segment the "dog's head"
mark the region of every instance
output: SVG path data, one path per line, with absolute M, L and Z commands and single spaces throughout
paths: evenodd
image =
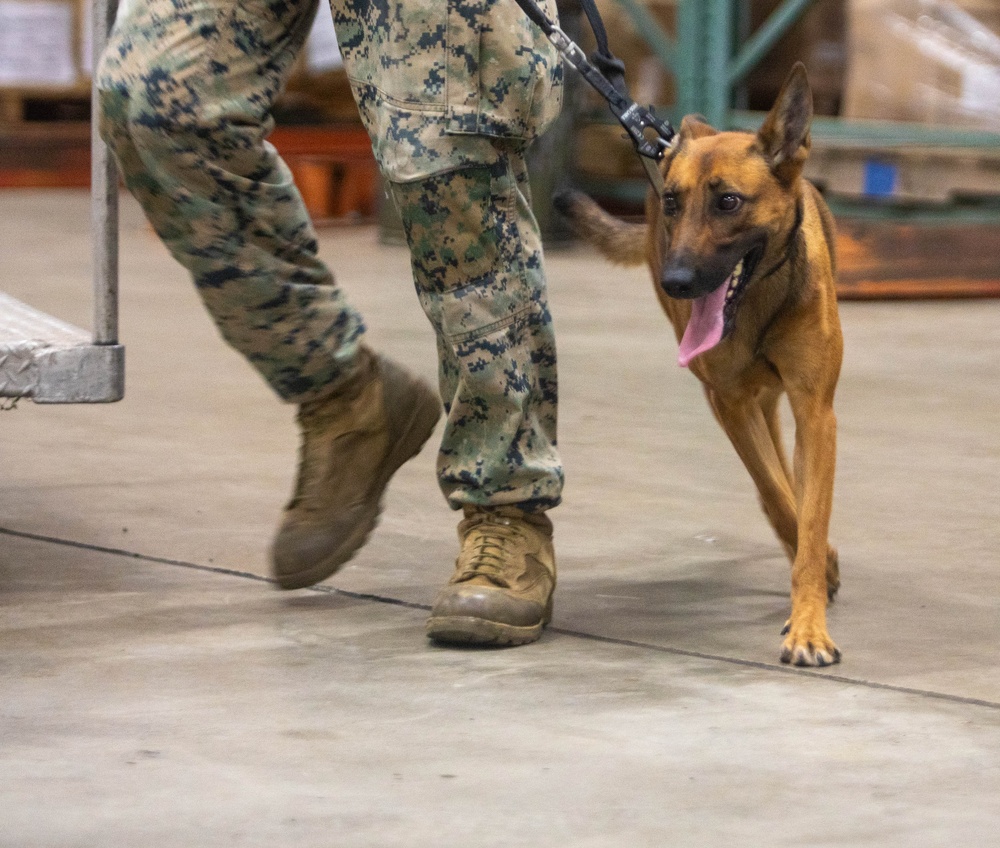
M 692 315 L 680 349 L 681 365 L 714 346 L 734 329 L 738 304 L 773 258 L 781 254 L 797 224 L 801 191 L 800 177 L 810 146 L 809 128 L 812 116 L 812 98 L 803 64 L 797 63 L 758 133 L 720 132 L 695 117 L 686 117 L 663 164 L 664 184 L 660 214 L 665 242 L 659 282 L 668 297 L 693 300 Z

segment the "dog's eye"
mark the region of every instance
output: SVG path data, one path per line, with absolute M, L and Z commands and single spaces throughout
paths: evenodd
M 668 216 L 674 216 L 679 210 L 676 195 L 672 193 L 664 193 L 662 201 L 663 213 Z
M 719 196 L 716 202 L 716 206 L 718 211 L 726 213 L 734 212 L 742 206 L 743 202 L 743 198 L 734 193 L 726 193 Z

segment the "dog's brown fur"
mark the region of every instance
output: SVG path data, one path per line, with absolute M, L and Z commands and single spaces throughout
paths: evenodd
M 692 313 L 692 297 L 722 285 L 743 256 L 758 257 L 739 289 L 721 342 L 690 360 L 689 369 L 702 381 L 710 406 L 756 484 L 764 511 L 791 560 L 791 612 L 781 653 L 782 661 L 807 666 L 837 663 L 841 654 L 826 630 L 826 606 L 839 587 L 838 557 L 827 541 L 834 483 L 836 428 L 833 401 L 842 359 L 842 339 L 835 293 L 834 229 L 831 215 L 816 189 L 800 176 L 810 147 L 811 95 L 803 66 L 797 64 L 758 134 L 719 132 L 695 118 L 686 118 L 661 168 L 666 189 L 663 198 L 650 191 L 644 224 L 629 224 L 609 215 L 584 195 L 574 192 L 559 197 L 557 204 L 608 258 L 621 264 L 649 264 L 658 298 L 680 342 Z M 794 472 L 787 459 L 780 434 L 778 402 L 787 393 L 795 422 Z

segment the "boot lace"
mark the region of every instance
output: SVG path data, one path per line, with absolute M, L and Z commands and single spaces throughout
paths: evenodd
M 490 520 L 482 523 L 471 531 L 474 535 L 467 555 L 464 557 L 463 568 L 456 582 L 464 582 L 480 576 L 501 587 L 508 587 L 508 581 L 504 574 L 510 567 L 512 556 L 509 548 L 518 535 L 515 529 L 502 521 Z

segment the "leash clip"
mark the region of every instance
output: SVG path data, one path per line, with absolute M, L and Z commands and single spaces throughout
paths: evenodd
M 657 164 L 665 155 L 675 134 L 671 125 L 654 114 L 651 109 L 644 108 L 633 102 L 623 115 L 616 115 L 631 138 L 650 183 L 657 194 L 662 196 L 664 189 L 663 177 Z M 646 128 L 651 128 L 653 132 L 652 137 L 646 133 Z
M 583 8 L 591 24 L 598 44 L 597 59 L 614 79 L 614 83 L 597 67 L 559 26 L 551 21 L 534 0 L 514 0 L 527 17 L 540 28 L 557 50 L 606 101 L 610 109 L 626 131 L 640 157 L 654 190 L 661 194 L 663 190 L 662 177 L 655 163 L 663 158 L 675 134 L 670 122 L 656 117 L 651 109 L 638 106 L 628 95 L 625 89 L 623 64 L 612 55 L 607 43 L 607 33 L 593 0 L 581 0 Z
M 663 158 L 675 134 L 671 125 L 666 121 L 657 117 L 651 110 L 640 106 L 632 101 L 624 111 L 619 113 L 613 104 L 609 104 L 612 110 L 631 138 L 639 155 L 650 159 L 659 160 Z M 644 132 L 651 127 L 655 134 L 651 137 Z
M 610 110 L 626 131 L 640 157 L 654 190 L 662 194 L 662 177 L 654 163 L 663 158 L 675 134 L 671 124 L 666 120 L 657 117 L 650 108 L 641 107 L 616 87 L 591 63 L 578 45 L 558 26 L 543 18 L 546 25 L 542 30 L 560 53 L 607 102 Z M 532 0 L 516 0 L 523 7 Z

